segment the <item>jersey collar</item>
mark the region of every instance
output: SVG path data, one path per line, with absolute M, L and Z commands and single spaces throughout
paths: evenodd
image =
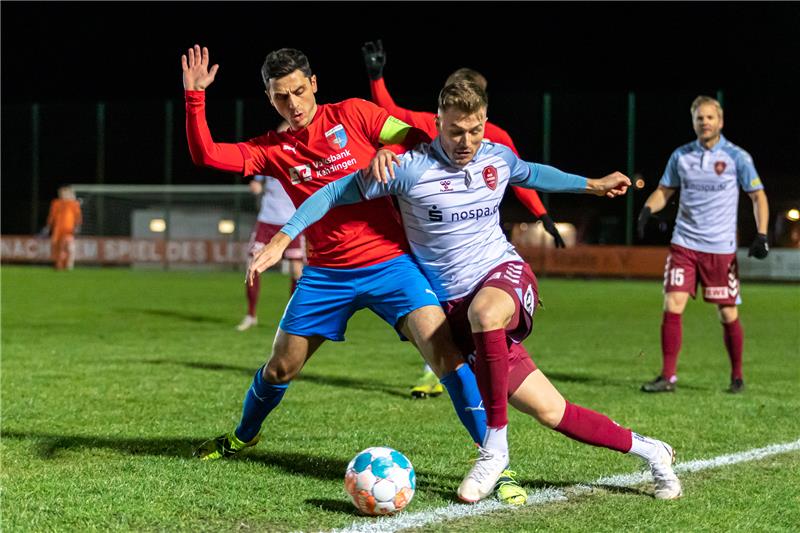
M 448 166 L 455 168 L 457 168 L 446 153 L 441 145 L 440 136 L 437 135 L 431 143 L 431 145 L 437 157 Z M 487 141 L 484 140 L 476 152 L 472 160 L 461 169 L 465 168 L 475 161 L 483 151 Z
M 724 135 L 720 133 L 720 137 L 718 142 L 714 146 L 709 149 L 707 149 L 701 144 L 699 140 L 695 140 L 695 145 L 702 151 L 706 151 L 715 152 L 723 148 L 728 142 Z

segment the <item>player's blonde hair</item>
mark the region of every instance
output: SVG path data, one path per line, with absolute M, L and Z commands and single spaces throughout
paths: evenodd
M 445 82 L 445 86 L 449 85 L 458 81 L 467 80 L 477 83 L 484 91 L 487 89 L 488 83 L 485 77 L 481 73 L 469 68 L 460 68 L 452 73 Z
M 715 106 L 721 119 L 723 118 L 723 109 L 719 101 L 709 96 L 701 95 L 696 97 L 692 103 L 690 108 L 690 112 L 693 118 L 695 112 L 700 105 L 710 104 Z
M 484 109 L 488 106 L 488 98 L 485 91 L 480 85 L 473 81 L 467 80 L 462 80 L 447 85 L 441 90 L 438 100 L 439 114 L 451 108 L 455 108 L 465 113 L 472 114 Z

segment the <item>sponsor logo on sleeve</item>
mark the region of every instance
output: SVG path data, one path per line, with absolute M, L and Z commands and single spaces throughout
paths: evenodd
M 762 186 L 762 183 L 759 176 L 756 176 L 755 178 L 750 181 L 750 186 L 753 188 L 757 187 Z
M 330 147 L 334 149 L 341 150 L 347 145 L 348 140 L 346 132 L 344 128 L 341 124 L 338 124 L 324 133 Z

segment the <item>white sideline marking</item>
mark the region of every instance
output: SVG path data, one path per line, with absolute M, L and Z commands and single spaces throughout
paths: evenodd
M 484 515 L 493 511 L 512 508 L 493 499 L 487 499 L 473 505 L 451 503 L 442 507 L 414 513 L 403 513 L 390 517 L 383 517 L 368 521 L 354 521 L 348 528 L 330 530 L 330 533 L 375 533 L 394 532 L 406 528 L 423 527 L 429 524 L 468 517 Z M 630 487 L 652 480 L 650 472 L 638 472 L 630 474 L 623 474 L 600 478 L 588 484 L 580 484 L 560 489 L 550 488 L 539 489 L 529 493 L 526 505 L 540 505 L 560 501 L 566 501 L 572 496 L 590 491 L 595 487 L 604 486 Z M 702 460 L 697 460 L 676 464 L 675 471 L 679 473 L 693 472 L 761 459 L 770 456 L 800 449 L 800 439 L 792 442 L 772 445 L 764 447 Z

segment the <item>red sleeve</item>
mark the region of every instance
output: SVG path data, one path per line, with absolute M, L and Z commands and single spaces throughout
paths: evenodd
M 485 138 L 492 142 L 502 144 L 511 149 L 514 154 L 518 157 L 520 156 L 509 134 L 503 129 L 487 121 L 485 129 Z
M 437 135 L 435 124 L 435 114 L 427 112 L 413 111 L 397 106 L 389 94 L 383 78 L 377 80 L 371 80 L 370 84 L 373 101 L 379 106 L 386 110 L 391 115 L 416 128 L 423 130 L 432 139 Z
M 186 123 L 187 137 L 192 160 L 196 165 L 209 167 L 221 170 L 240 173 L 244 171 L 245 158 L 241 150 L 236 144 L 224 143 L 215 143 L 212 138 L 206 121 L 205 110 L 205 91 L 187 91 L 185 92 L 186 106 Z
M 532 189 L 522 188 L 524 187 L 511 186 L 512 190 L 523 205 L 538 218 L 547 213 L 547 212 L 536 191 Z
M 373 102 L 398 118 L 402 118 L 401 115 L 405 110 L 397 106 L 389 93 L 383 78 L 376 80 L 370 80 L 370 88 Z
M 536 191 L 531 189 L 512 186 L 512 190 L 523 205 L 538 218 L 547 213 L 547 212 Z M 487 121 L 486 125 L 485 136 L 490 141 L 507 146 L 519 158 L 519 154 L 509 134 L 503 129 Z

